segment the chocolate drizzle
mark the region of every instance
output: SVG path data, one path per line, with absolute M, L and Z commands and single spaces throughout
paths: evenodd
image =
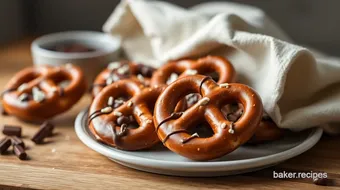
M 184 144 L 195 138 L 199 138 L 199 135 L 196 133 L 195 133 L 189 137 L 182 140 L 182 144 Z
M 202 92 L 201 89 L 203 84 L 206 80 L 213 79 L 209 76 L 205 76 L 202 80 L 199 87 L 199 91 L 202 96 Z
M 176 130 L 178 131 L 174 131 L 168 134 L 162 141 L 163 144 L 167 143 L 166 142 L 170 137 L 171 136 L 178 133 L 190 133 L 186 130 Z
M 177 119 L 181 117 L 183 113 L 184 112 L 176 112 L 172 113 L 169 117 L 165 118 L 162 122 L 160 122 L 156 129 L 156 133 L 157 132 L 161 125 L 166 122 L 170 120 Z

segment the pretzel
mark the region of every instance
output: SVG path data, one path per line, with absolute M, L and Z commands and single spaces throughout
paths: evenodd
M 250 144 L 257 144 L 272 141 L 280 139 L 284 134 L 285 132 L 285 130 L 280 128 L 269 118 L 263 117 L 253 136 L 247 143 Z
M 169 85 L 159 96 L 155 105 L 154 114 L 154 122 L 156 127 L 157 135 L 166 147 L 179 154 L 193 160 L 208 160 L 220 157 L 231 152 L 250 139 L 254 133 L 261 120 L 263 109 L 262 102 L 256 92 L 246 85 L 234 83 L 225 83 L 219 85 L 208 76 L 195 75 L 181 78 Z M 223 106 L 235 102 L 241 103 L 245 107 L 245 111 L 237 122 L 231 122 L 225 119 L 221 109 Z M 200 93 L 202 97 L 198 102 L 188 109 L 183 112 L 173 112 L 178 101 L 190 93 Z M 211 137 L 205 138 L 200 138 L 198 133 L 189 134 L 188 129 L 196 126 L 203 122 L 207 122 L 214 133 Z
M 56 67 L 46 66 L 37 66 L 24 69 L 17 73 L 8 83 L 5 88 L 5 90 L 2 94 L 2 102 L 5 110 L 10 114 L 27 121 L 40 121 L 48 119 L 69 109 L 79 100 L 86 91 L 86 82 L 83 74 L 80 68 L 67 63 L 65 66 Z M 69 84 L 65 87 L 58 85 L 58 84 L 64 81 L 69 81 Z
M 256 144 L 277 140 L 283 136 L 285 132 L 285 130 L 278 127 L 272 120 L 268 115 L 264 114 L 259 125 L 256 130 L 254 135 L 253 136 L 247 143 L 252 144 Z M 226 118 L 230 121 L 235 122 L 240 118 L 243 113 L 244 107 L 240 104 L 236 105 L 228 105 L 222 108 L 221 110 L 225 117 Z
M 234 82 L 236 79 L 236 73 L 232 65 L 229 61 L 222 57 L 216 56 L 206 56 L 208 57 L 201 58 L 197 60 L 186 60 L 172 61 L 166 64 L 157 70 L 154 74 L 151 80 L 151 86 L 157 86 L 161 85 L 170 84 L 178 78 L 185 76 L 199 74 L 205 75 L 216 72 L 218 75 L 218 79 L 216 79 L 216 83 L 220 84 L 228 82 Z
M 131 79 L 123 79 L 104 88 L 94 99 L 89 111 L 88 121 L 90 130 L 98 140 L 115 147 L 119 149 L 128 150 L 137 150 L 151 147 L 160 141 L 155 133 L 155 129 L 153 121 L 153 115 L 152 111 L 156 100 L 162 89 L 161 87 L 155 88 L 146 88 L 138 81 Z M 140 127 L 134 129 L 130 124 L 134 122 L 134 118 Z M 119 99 L 122 97 L 128 97 L 123 100 Z
M 105 86 L 106 86 L 121 79 L 131 78 L 135 78 L 147 86 L 149 86 L 150 82 L 150 79 L 155 69 L 149 66 L 143 64 L 139 64 L 132 62 L 124 61 L 120 61 L 122 62 L 114 62 L 109 64 L 107 68 L 100 73 L 96 78 L 92 87 L 92 94 L 94 98 Z

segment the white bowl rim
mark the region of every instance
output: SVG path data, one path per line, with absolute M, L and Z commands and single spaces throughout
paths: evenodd
M 178 161 L 158 160 L 147 158 L 139 157 L 134 155 L 126 154 L 122 151 L 117 150 L 113 150 L 102 144 L 96 141 L 86 133 L 83 129 L 82 124 L 82 120 L 87 111 L 87 108 L 78 114 L 75 121 L 75 131 L 79 139 L 86 145 L 90 148 L 99 153 L 112 159 L 120 161 L 124 161 L 125 163 L 134 164 L 146 167 L 151 167 L 153 168 L 170 170 L 176 168 L 177 170 L 194 171 L 199 169 L 206 170 L 223 171 L 239 169 L 244 169 L 263 166 L 265 162 L 265 164 L 274 164 L 294 157 L 306 151 L 311 148 L 319 141 L 321 137 L 323 132 L 322 128 L 317 128 L 311 129 L 307 138 L 300 144 L 296 146 L 282 152 L 260 157 L 241 160 L 225 161 L 209 161 L 205 162 L 199 161 L 186 162 L 182 161 Z
M 114 53 L 119 50 L 121 43 L 119 37 L 110 35 L 102 32 L 94 31 L 78 31 L 67 31 L 48 34 L 39 37 L 33 41 L 31 45 L 31 49 L 32 53 L 38 55 L 36 56 L 41 56 L 50 58 L 61 59 L 84 59 L 88 58 L 99 57 L 109 54 Z M 55 41 L 56 42 L 61 39 L 63 40 L 67 39 L 72 40 L 79 40 L 83 39 L 87 41 L 91 41 L 92 39 L 85 38 L 85 37 L 93 36 L 95 38 L 106 38 L 107 42 L 112 46 L 107 46 L 102 49 L 90 52 L 73 52 L 69 53 L 59 52 L 48 50 L 41 47 L 42 44 L 51 42 Z

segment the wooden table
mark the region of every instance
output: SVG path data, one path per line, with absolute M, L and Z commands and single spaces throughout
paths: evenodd
M 90 100 L 89 96 L 85 96 L 79 103 L 66 113 L 54 119 L 57 126 L 56 135 L 48 139 L 48 143 L 41 145 L 34 145 L 29 139 L 37 130 L 38 125 L 30 124 L 22 122 L 11 116 L 0 116 L 0 124 L 11 124 L 23 126 L 23 132 L 28 149 L 27 152 L 31 160 L 21 161 L 11 154 L 0 156 L 0 189 L 141 189 L 233 189 L 237 188 L 244 189 L 284 189 L 291 188 L 322 189 L 327 188 L 331 189 L 339 187 L 340 181 L 340 150 L 339 146 L 340 142 L 339 137 L 333 137 L 323 136 L 321 141 L 314 147 L 310 150 L 297 157 L 271 168 L 251 173 L 241 175 L 225 177 L 201 178 L 195 178 L 173 177 L 147 173 L 128 168 L 115 163 L 93 151 L 80 142 L 74 131 L 73 124 L 77 113 L 88 105 Z M 30 47 L 31 39 L 26 39 L 0 48 L 0 91 L 13 74 L 22 68 L 32 64 L 30 52 Z M 313 184 L 311 179 L 273 179 L 273 171 L 295 171 L 299 172 L 320 171 L 327 172 L 329 177 L 336 183 L 333 186 L 329 187 L 318 186 Z

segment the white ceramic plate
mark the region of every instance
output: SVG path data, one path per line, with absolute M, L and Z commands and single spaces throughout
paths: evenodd
M 244 145 L 233 152 L 221 158 L 215 160 L 203 162 L 193 161 L 178 155 L 168 150 L 161 145 L 148 150 L 138 151 L 122 151 L 106 145 L 99 142 L 89 133 L 87 125 L 87 112 L 86 110 L 78 114 L 75 124 L 75 131 L 82 142 L 90 148 L 116 162 L 125 166 L 144 171 L 161 174 L 179 176 L 204 176 L 208 177 L 213 176 L 230 175 L 244 173 L 261 169 L 274 165 L 303 153 L 315 145 L 319 140 L 323 132 L 321 128 L 316 128 L 298 133 L 292 133 L 277 141 L 259 145 Z

